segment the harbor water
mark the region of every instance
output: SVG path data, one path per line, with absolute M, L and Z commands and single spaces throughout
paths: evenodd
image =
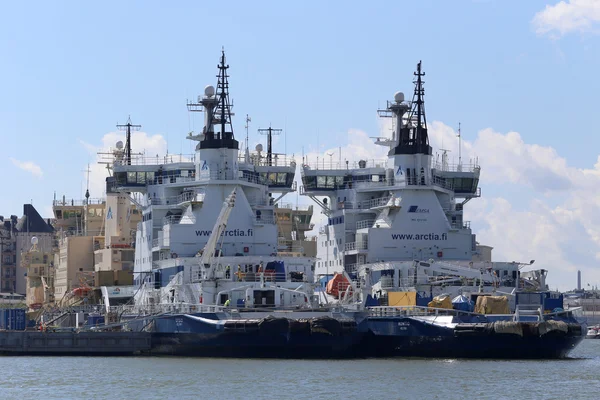
M 252 399 L 462 399 L 470 397 L 481 399 L 597 399 L 600 392 L 600 340 L 584 340 L 568 360 L 526 361 L 441 359 L 379 359 L 332 361 L 176 358 L 159 357 L 151 358 L 35 357 L 0 357 L 0 367 L 3 372 L 0 388 L 0 399 L 27 399 L 31 398 L 60 399 L 82 398 L 94 399 Z

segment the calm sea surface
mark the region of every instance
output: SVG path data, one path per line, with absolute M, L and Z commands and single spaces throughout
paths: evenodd
M 0 399 L 219 399 L 499 399 L 600 399 L 600 340 L 585 340 L 572 354 L 570 359 L 554 361 L 499 361 L 440 359 L 399 359 L 340 361 L 265 360 L 224 359 L 160 358 L 9 357 L 0 357 Z

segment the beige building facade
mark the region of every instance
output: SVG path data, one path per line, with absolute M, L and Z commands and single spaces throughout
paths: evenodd
M 55 257 L 55 268 L 56 272 L 54 286 L 55 284 L 55 301 L 61 301 L 70 292 L 75 288 L 80 287 L 85 276 L 84 272 L 93 273 L 93 236 L 66 236 L 60 240 L 59 250 Z
M 55 297 L 56 301 L 66 298 L 74 289 L 83 287 L 94 286 L 94 273 L 100 271 L 133 271 L 133 255 L 134 251 L 132 235 L 142 216 L 126 194 L 116 193 L 108 193 L 106 200 L 93 200 L 77 202 L 72 200 L 55 201 L 53 206 L 60 245 L 55 257 Z

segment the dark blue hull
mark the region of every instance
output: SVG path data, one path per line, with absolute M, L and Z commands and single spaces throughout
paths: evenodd
M 263 337 L 259 335 L 225 334 L 214 336 L 190 333 L 152 333 L 152 355 L 170 355 L 204 357 L 266 358 L 330 359 L 349 358 L 357 357 L 356 351 L 362 339 L 363 334 L 353 334 L 334 337 L 326 335 L 280 336 L 271 336 Z
M 411 318 L 378 318 L 369 320 L 369 333 L 365 338 L 363 344 L 370 356 L 378 357 L 401 356 L 444 358 L 486 358 L 509 359 L 548 359 L 563 358 L 581 342 L 585 336 L 585 330 L 580 324 L 570 323 L 568 332 L 553 331 L 542 334 L 526 330 L 531 324 L 527 325 L 523 335 L 508 333 L 497 333 L 485 328 L 485 324 L 463 324 L 460 329 L 453 329 L 422 322 Z
M 358 356 L 357 352 L 365 335 L 365 329 L 361 333 L 354 321 L 341 322 L 330 318 L 317 318 L 301 322 L 278 318 L 255 320 L 228 321 L 220 324 L 215 316 L 211 319 L 205 314 L 200 317 L 181 315 L 157 319 L 152 333 L 152 355 L 168 355 L 218 357 L 263 358 L 352 358 Z
M 483 316 L 464 317 L 448 320 L 451 324 L 442 324 L 437 321 L 403 316 L 361 318 L 357 313 L 355 321 L 342 321 L 327 317 L 292 320 L 271 317 L 259 319 L 220 320 L 216 314 L 198 314 L 194 315 L 170 315 L 153 320 L 151 329 L 152 343 L 150 354 L 211 357 L 266 358 L 350 358 L 406 356 L 436 358 L 478 358 L 533 359 L 563 358 L 584 339 L 586 331 L 585 326 L 573 320 L 560 321 L 563 330 L 549 329 L 546 323 L 514 323 L 510 321 L 502 321 L 511 329 L 502 331 L 495 329 L 494 321 Z M 518 327 L 518 334 L 509 330 Z

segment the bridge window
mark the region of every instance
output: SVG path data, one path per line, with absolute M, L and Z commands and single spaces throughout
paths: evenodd
M 277 183 L 280 185 L 285 185 L 286 183 L 286 173 L 278 173 L 277 176 Z
M 268 176 L 268 180 L 267 184 L 270 185 L 272 185 L 277 182 L 277 174 L 275 173 L 269 173 Z

